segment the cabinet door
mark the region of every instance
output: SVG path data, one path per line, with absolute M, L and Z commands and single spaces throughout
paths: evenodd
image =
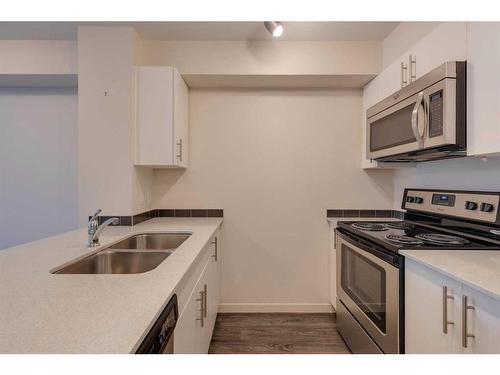
M 475 336 L 467 338 L 466 347 L 462 348 L 464 353 L 500 353 L 500 301 L 469 287 L 464 285 L 462 294 L 467 298 L 467 305 L 474 308 L 465 310 L 464 300 L 461 301 L 461 314 L 466 320 L 466 326 L 460 326 L 461 332 L 459 340 L 462 345 L 465 333 Z
M 196 332 L 196 353 L 201 354 L 206 354 L 208 353 L 211 337 L 213 327 L 210 327 L 209 300 L 211 292 L 211 288 L 210 284 L 213 271 L 212 262 L 210 258 L 198 283 L 194 293 L 198 296 L 197 299 L 201 299 L 198 304 L 199 308 L 197 312 L 197 317 L 199 318 L 203 317 L 203 321 L 197 319 Z
M 197 352 L 197 348 L 196 339 L 198 320 L 200 314 L 199 312 L 200 308 L 199 301 L 196 301 L 199 295 L 197 287 L 196 286 L 190 297 L 182 314 L 179 318 L 176 325 L 174 333 L 174 354 L 191 354 Z
M 405 349 L 406 353 L 460 353 L 461 349 L 459 344 L 461 324 L 460 310 L 461 284 L 413 261 L 406 258 L 405 273 Z M 446 298 L 446 304 L 442 303 L 445 299 L 442 287 L 447 287 L 447 295 L 454 299 Z M 446 321 L 454 323 L 447 325 L 447 333 L 444 332 L 444 317 L 446 313 Z
M 173 128 L 175 148 L 174 163 L 179 166 L 184 167 L 188 167 L 189 155 L 188 118 L 189 107 L 188 109 L 188 88 L 185 82 L 177 70 L 178 69 L 173 69 L 174 98 L 173 96 L 174 103 L 173 118 L 174 130 Z
M 500 113 L 500 75 L 497 71 L 500 64 L 500 22 L 472 22 L 468 24 L 467 69 L 467 155 L 479 155 L 500 153 L 500 127 L 499 123 Z
M 208 343 L 210 343 L 213 332 L 218 311 L 219 301 L 219 281 L 218 262 L 215 262 L 215 258 L 211 258 L 207 267 L 207 317 L 205 322 L 206 326 L 207 334 L 207 339 Z M 208 353 L 208 346 L 207 351 Z
M 210 321 L 213 329 L 215 322 L 219 307 L 220 299 L 221 271 L 222 251 L 220 237 L 218 231 L 212 239 L 211 244 L 211 268 L 212 272 L 209 285 L 210 291 L 209 300 L 208 298 L 209 306 L 209 313 L 210 317 L 209 321 Z
M 336 302 L 337 292 L 336 288 L 337 284 L 336 277 L 337 279 L 336 264 L 336 254 L 335 233 L 336 221 L 334 222 L 330 222 L 330 246 L 328 254 L 329 254 L 329 290 L 330 302 L 332 306 L 336 306 Z
M 183 312 L 179 318 L 174 333 L 174 353 L 185 354 L 200 354 L 207 353 L 210 340 L 208 336 L 206 325 L 206 318 L 204 313 L 205 303 L 205 291 L 208 287 L 207 282 L 207 267 L 210 261 L 205 266 L 195 286 Z
M 173 108 L 174 93 L 173 86 L 174 84 L 173 67 L 162 67 L 144 66 L 137 68 L 137 112 L 136 135 L 136 165 L 161 166 L 173 165 L 174 161 L 174 149 L 173 120 L 174 106 Z
M 414 55 L 416 58 L 416 70 L 415 74 L 417 79 L 447 61 L 463 61 L 467 59 L 467 24 L 464 22 L 443 22 L 409 49 L 399 60 L 409 65 L 409 55 Z

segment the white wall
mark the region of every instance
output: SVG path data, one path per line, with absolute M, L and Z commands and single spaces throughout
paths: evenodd
M 74 90 L 52 89 L 0 89 L 0 249 L 31 241 L 74 229 L 77 225 L 77 95 Z
M 451 189 L 496 191 L 500 191 L 500 158 L 489 158 L 485 162 L 481 158 L 469 157 L 421 163 L 414 168 L 396 170 L 394 173 L 394 207 L 400 210 L 403 191 L 405 187 L 414 188 L 428 188 Z
M 160 170 L 155 172 L 155 195 L 160 208 L 224 208 L 223 241 L 223 266 L 222 297 L 223 309 L 252 310 L 252 304 L 263 303 L 258 309 L 271 308 L 282 302 L 285 309 L 328 309 L 328 261 L 329 233 L 326 215 L 326 208 L 391 208 L 393 200 L 393 185 L 390 171 L 365 172 L 359 168 L 361 91 L 227 90 L 191 89 L 190 94 L 190 168 L 184 171 Z
M 81 224 L 85 223 L 89 215 L 99 208 L 103 209 L 103 215 L 131 215 L 150 209 L 152 201 L 153 170 L 139 170 L 134 168 L 135 144 L 135 65 L 140 64 L 140 40 L 132 27 L 78 27 L 79 108 L 79 219 Z

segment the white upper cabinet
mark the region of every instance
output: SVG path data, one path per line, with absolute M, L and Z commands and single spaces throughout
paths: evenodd
M 463 61 L 467 60 L 467 23 L 463 22 L 443 22 L 409 49 L 405 55 L 401 59 L 408 64 L 408 72 L 410 71 L 409 60 L 409 55 L 415 56 L 416 61 L 414 65 L 415 74 L 417 79 L 442 64 L 447 61 Z
M 136 158 L 135 165 L 157 168 L 186 168 L 188 164 L 188 89 L 186 84 L 176 68 L 164 66 L 142 66 L 137 68 L 137 110 L 136 133 Z
M 474 22 L 468 23 L 467 60 L 467 99 L 468 103 L 467 124 L 467 155 L 477 155 L 496 154 L 500 153 L 500 74 L 496 71 L 500 65 L 500 22 Z

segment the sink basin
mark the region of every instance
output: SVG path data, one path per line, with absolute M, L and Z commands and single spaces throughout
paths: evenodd
M 159 250 L 173 250 L 180 246 L 182 243 L 190 237 L 191 233 L 149 233 L 145 234 L 138 234 L 125 239 L 109 247 L 111 249 L 136 249 Z
M 170 251 L 133 251 L 127 250 L 116 251 L 108 249 L 107 249 L 73 262 L 61 268 L 51 271 L 51 273 L 60 274 L 132 274 L 143 273 L 154 269 L 166 259 L 172 252 Z
M 159 266 L 170 254 L 186 240 L 187 240 L 192 233 L 145 233 L 134 235 L 91 255 L 73 261 L 68 264 L 58 267 L 50 272 L 54 274 L 134 274 L 148 272 Z

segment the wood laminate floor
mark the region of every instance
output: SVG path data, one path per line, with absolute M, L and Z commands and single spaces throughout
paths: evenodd
M 335 314 L 259 313 L 219 313 L 216 322 L 209 351 L 212 354 L 300 354 L 349 354 L 349 350 L 336 330 Z

